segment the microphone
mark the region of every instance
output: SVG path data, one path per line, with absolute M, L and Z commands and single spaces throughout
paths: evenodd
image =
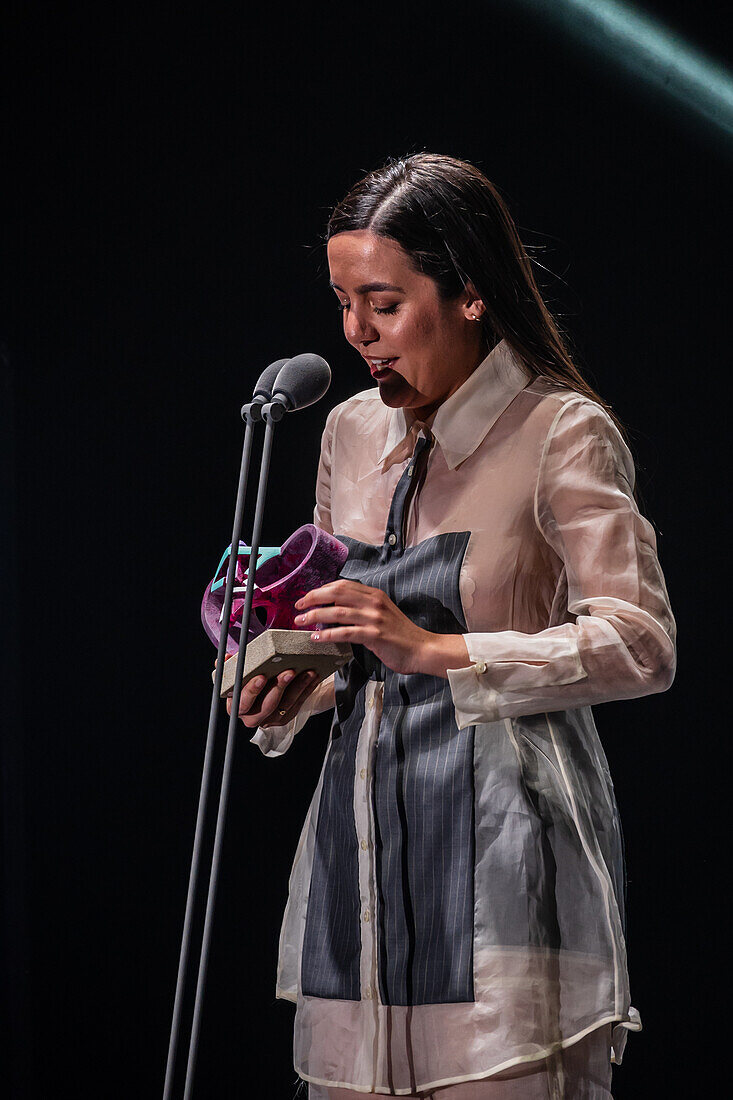
M 253 393 L 253 400 L 263 403 L 271 399 L 272 394 L 275 382 L 281 370 L 290 360 L 286 357 L 273 362 L 263 371 L 256 384 Z
M 289 358 L 281 358 L 267 366 L 260 376 L 255 386 L 251 400 L 243 406 L 241 412 L 242 418 L 246 420 L 249 413 L 255 421 L 261 419 L 260 408 L 271 400 L 274 386 L 277 378 L 284 365 L 289 362 Z
M 331 381 L 331 371 L 326 361 L 321 357 L 313 353 L 303 353 L 289 360 L 282 369 L 273 388 L 272 401 L 263 407 L 262 414 L 264 419 L 280 420 L 286 412 L 296 411 L 314 404 L 326 393 Z

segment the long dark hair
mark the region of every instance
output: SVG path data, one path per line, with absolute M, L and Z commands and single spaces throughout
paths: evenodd
M 504 200 L 489 179 L 472 164 L 448 156 L 423 152 L 390 161 L 361 179 L 334 209 L 327 225 L 326 240 L 341 232 L 366 229 L 399 243 L 419 271 L 433 278 L 443 299 L 455 299 L 470 281 L 486 307 L 481 319 L 488 351 L 503 338 L 509 343 L 532 377 L 543 375 L 568 388 L 581 393 L 604 408 L 628 443 L 626 432 L 611 408 L 583 377 L 554 318 L 537 287 L 529 257 Z

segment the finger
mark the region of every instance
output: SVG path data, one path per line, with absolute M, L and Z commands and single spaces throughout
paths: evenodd
M 296 674 L 294 670 L 290 669 L 282 672 L 275 678 L 268 681 L 264 689 L 260 692 L 246 711 L 240 707 L 239 716 L 246 726 L 257 726 L 278 708 L 282 696 L 287 686 L 294 678 Z
M 260 675 L 251 679 L 244 684 L 241 692 L 238 712 L 240 717 L 244 714 L 249 712 L 255 705 L 261 692 L 265 688 L 267 681 L 266 676 Z
M 369 589 L 359 582 L 340 579 L 306 593 L 306 594 L 293 605 L 299 610 L 326 604 L 337 603 L 353 606 L 355 601 L 359 603 Z
M 281 700 L 275 716 L 261 724 L 266 727 L 285 725 L 295 717 L 302 707 L 307 698 L 312 694 L 319 685 L 320 681 L 317 673 L 313 671 L 301 675 L 290 687 Z M 295 695 L 289 694 L 300 679 L 304 680 L 303 684 L 297 691 Z
M 282 707 L 282 700 L 287 688 L 296 678 L 296 672 L 291 669 L 282 672 L 274 679 L 270 681 L 258 701 L 260 715 L 265 716 Z
M 378 639 L 378 631 L 368 626 L 346 626 L 342 627 L 331 627 L 313 632 L 310 637 L 313 642 L 322 642 L 361 644 L 368 648 Z
M 303 701 L 318 683 L 318 674 L 313 670 L 307 670 L 296 677 L 287 688 L 280 701 L 278 711 L 285 710 L 298 710 Z
M 353 624 L 366 625 L 374 615 L 371 609 L 363 607 L 351 607 L 338 604 L 317 608 L 301 613 L 295 617 L 294 622 L 300 626 L 305 626 L 320 623 L 332 623 L 344 625 Z
M 260 696 L 267 683 L 267 677 L 260 675 L 251 679 L 243 684 L 240 696 L 238 714 L 240 718 L 245 715 L 259 710 L 258 704 Z M 227 713 L 231 716 L 232 702 L 232 697 L 231 695 L 226 698 L 226 705 Z

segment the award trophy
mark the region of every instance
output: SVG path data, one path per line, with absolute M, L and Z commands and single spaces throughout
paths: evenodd
M 333 536 L 310 523 L 297 529 L 282 547 L 260 547 L 255 569 L 254 588 L 242 684 L 261 674 L 271 679 L 287 668 L 300 672 L 314 669 L 320 682 L 350 660 L 353 651 L 348 643 L 313 642 L 310 638 L 311 627 L 294 628 L 295 603 L 308 592 L 336 579 L 348 555 L 348 549 Z M 218 647 L 222 628 L 225 588 L 232 546 L 223 553 L 214 577 L 205 590 L 201 608 L 202 623 L 210 640 Z M 248 573 L 251 566 L 251 548 L 240 542 L 235 567 L 235 580 L 227 633 L 226 656 L 233 656 L 239 652 Z M 224 666 L 220 694 L 222 698 L 231 696 L 234 686 L 236 662 L 228 659 Z

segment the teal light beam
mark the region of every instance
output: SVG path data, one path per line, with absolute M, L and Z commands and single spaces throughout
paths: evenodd
M 733 77 L 729 70 L 689 44 L 686 39 L 655 19 L 618 0 L 517 0 L 526 7 L 561 25 L 568 33 L 599 49 L 608 57 L 649 84 L 661 89 L 728 134 L 733 137 Z

